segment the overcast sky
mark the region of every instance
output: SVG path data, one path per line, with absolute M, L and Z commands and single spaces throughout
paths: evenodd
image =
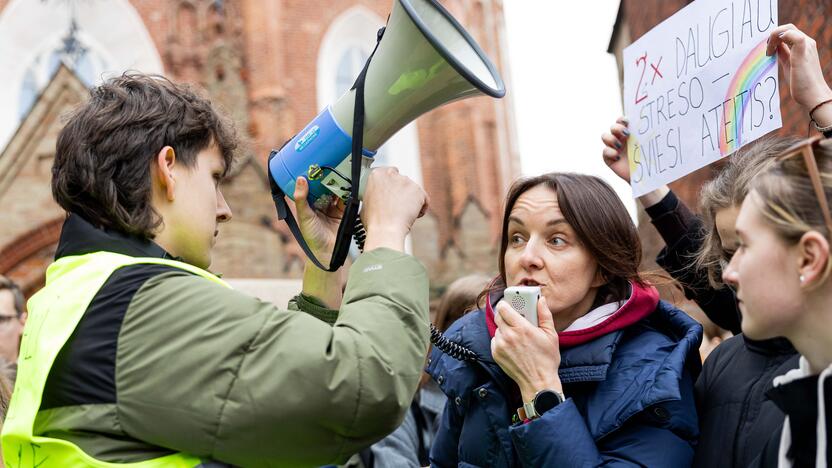
M 545 0 L 504 0 L 504 5 L 509 53 L 511 86 L 508 90 L 514 103 L 523 175 L 533 175 L 553 171 L 572 171 L 597 175 L 610 182 L 625 202 L 632 213 L 634 208 L 630 187 L 609 171 L 601 158 L 602 145 L 600 136 L 622 112 L 615 58 L 606 52 L 620 0 L 591 0 L 580 2 Z

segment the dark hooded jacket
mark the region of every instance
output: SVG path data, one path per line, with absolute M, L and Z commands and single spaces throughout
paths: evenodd
M 683 284 L 686 296 L 697 304 L 714 323 L 738 335 L 726 340 L 708 356 L 695 387 L 701 434 L 693 466 L 705 468 L 746 467 L 754 460 L 773 433 L 780 433 L 785 414 L 777 405 L 766 397 L 775 377 L 797 367 L 799 355 L 788 341 L 782 338 L 760 341 L 751 340 L 740 334 L 741 319 L 733 291 L 727 287 L 718 289 L 712 287 L 704 270 L 695 268 L 692 260 L 702 246 L 704 235 L 703 224 L 671 191 L 662 201 L 646 210 L 667 245 L 659 254 L 656 262 Z

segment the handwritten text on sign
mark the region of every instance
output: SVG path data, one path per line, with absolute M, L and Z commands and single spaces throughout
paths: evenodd
M 732 153 L 742 146 L 781 126 L 778 74 L 776 58 L 765 55 L 768 33 L 778 25 L 777 0 L 696 0 L 650 31 L 624 50 L 624 95 L 625 113 L 631 121 L 628 147 L 633 195 L 637 197 Z

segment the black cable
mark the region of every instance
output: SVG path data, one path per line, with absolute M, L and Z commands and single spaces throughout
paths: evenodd
M 366 239 L 366 230 L 361 220 L 359 215 L 356 220 L 353 234 L 356 244 L 361 252 L 363 252 Z
M 474 362 L 480 360 L 476 353 L 464 346 L 449 339 L 431 323 L 430 326 L 430 339 L 433 345 L 448 355 L 460 361 Z
M 446 354 L 460 361 L 474 362 L 480 360 L 476 353 L 464 346 L 449 339 L 432 323 L 430 323 L 430 340 L 432 344 Z M 353 237 L 360 251 L 363 252 L 366 239 L 366 230 L 359 216 L 357 216 L 355 221 Z
M 351 179 L 345 176 L 336 169 L 332 167 L 328 166 L 320 166 L 321 169 L 325 169 L 330 171 L 334 173 L 342 179 L 349 184 L 351 184 L 352 183 Z

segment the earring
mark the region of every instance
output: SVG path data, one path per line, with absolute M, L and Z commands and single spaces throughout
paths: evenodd
M 800 275 L 799 278 L 799 282 L 802 284 L 804 281 L 805 280 L 804 275 Z

